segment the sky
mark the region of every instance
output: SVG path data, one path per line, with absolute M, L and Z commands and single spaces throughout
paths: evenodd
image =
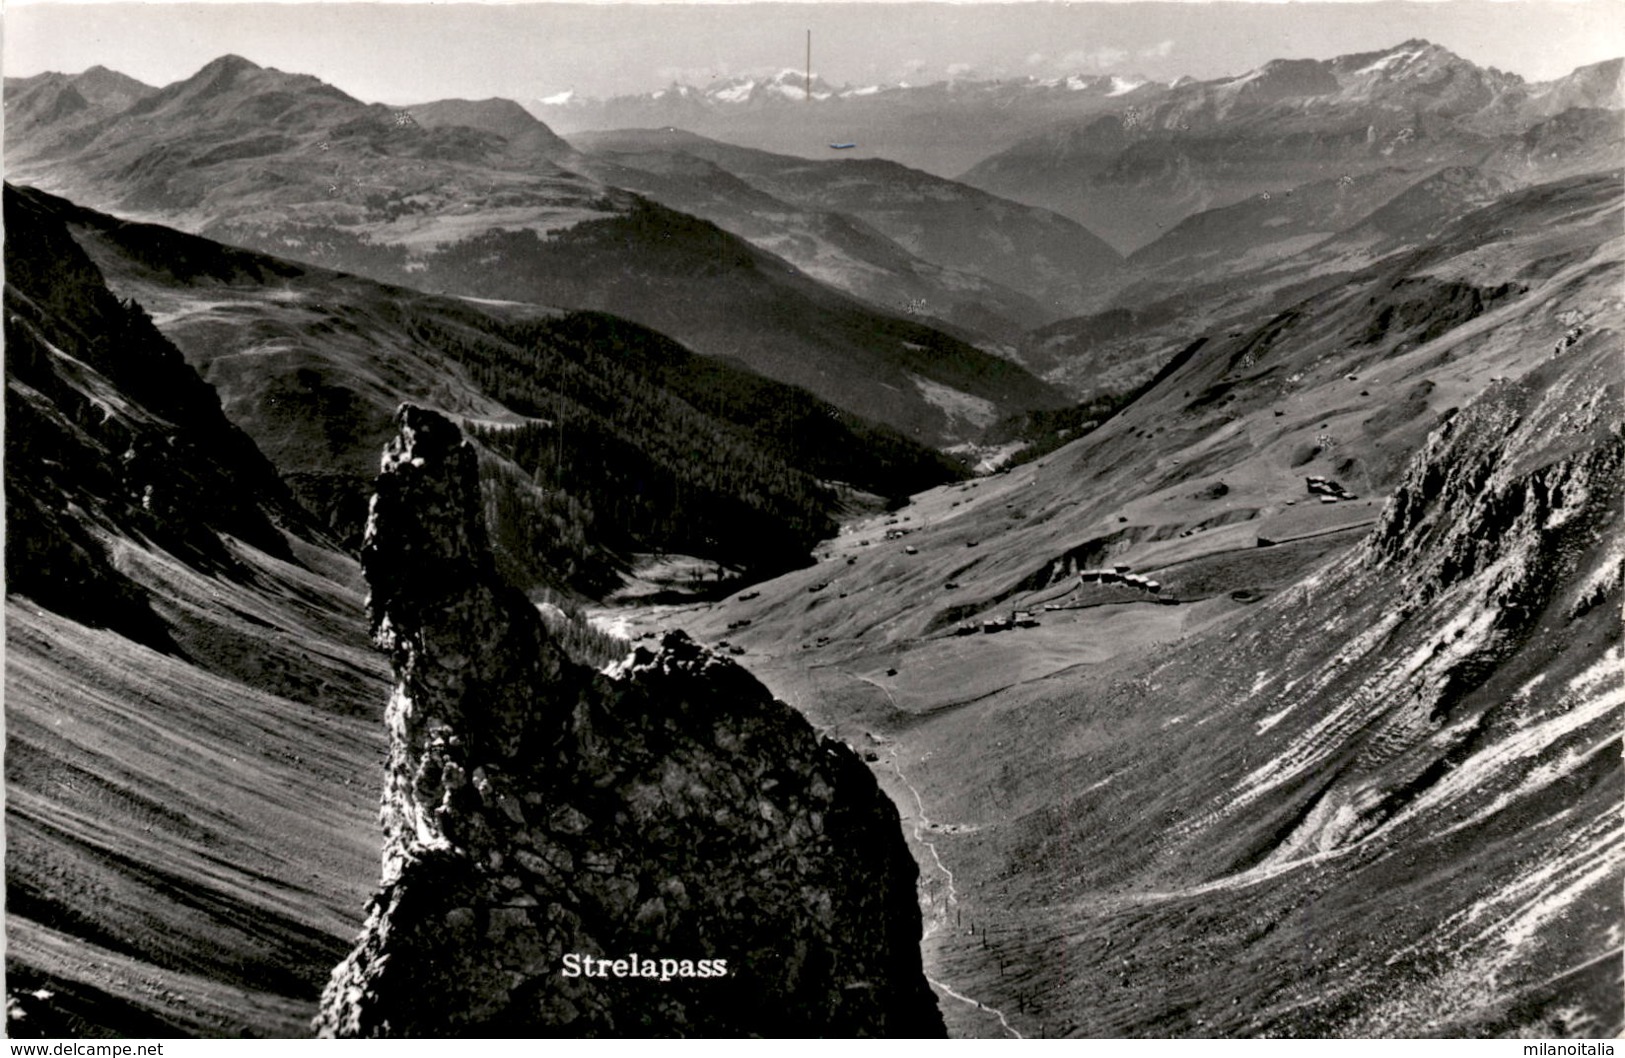
M 100 63 L 157 86 L 185 78 L 212 59 L 230 52 L 285 71 L 313 74 L 368 102 L 401 104 L 448 97 L 538 99 L 566 91 L 598 97 L 803 66 L 807 30 L 812 30 L 814 73 L 837 85 L 1116 72 L 1169 80 L 1185 74 L 1205 78 L 1242 73 L 1272 58 L 1316 58 L 1386 48 L 1413 36 L 1429 39 L 1473 61 L 1539 80 L 1563 75 L 1579 65 L 1625 55 L 1625 0 L 1349 0 L 1331 3 L 1143 2 L 877 3 L 409 3 L 78 3 L 12 0 L 6 7 L 3 59 L 7 77 L 51 70 L 75 72 Z

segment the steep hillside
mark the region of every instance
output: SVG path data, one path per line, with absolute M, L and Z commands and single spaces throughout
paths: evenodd
M 1414 243 L 1426 238 L 1429 224 L 1439 225 L 1511 188 L 1513 181 L 1466 167 L 1449 167 L 1421 177 L 1417 171 L 1390 169 L 1353 177 L 1319 181 L 1188 216 L 1159 238 L 1130 255 L 1130 263 L 1154 274 L 1157 281 L 1210 280 L 1247 272 L 1294 255 L 1361 224 L 1374 214 L 1387 210 L 1379 225 Z
M 1235 204 L 1190 215 L 1161 237 L 1130 255 L 1130 264 L 1150 273 L 1144 278 L 1170 284 L 1241 274 L 1333 244 L 1371 240 L 1377 254 L 1427 242 L 1448 222 L 1512 189 L 1584 174 L 1609 172 L 1616 165 L 1625 132 L 1625 116 L 1618 110 L 1573 109 L 1493 142 L 1475 164 L 1445 166 L 1418 180 L 1416 170 L 1387 169 L 1265 193 Z
M 318 1027 L 324 1035 L 359 1036 L 774 1036 L 941 1036 L 942 1021 L 920 968 L 916 875 L 891 806 L 850 748 L 817 737 L 804 719 L 732 664 L 677 633 L 600 674 L 567 658 L 526 599 L 498 578 L 482 529 L 475 452 L 441 416 L 406 405 L 384 458 L 362 556 L 376 641 L 390 656 L 397 677 L 386 719 L 391 738 L 383 801 L 384 873 L 362 936 L 325 991 Z
M 707 220 L 764 251 L 777 255 L 812 278 L 891 314 L 928 319 L 975 340 L 1014 343 L 1030 320 L 1046 315 L 1039 301 L 971 273 L 944 268 L 915 255 L 859 219 L 841 214 L 800 208 L 766 194 L 713 163 L 678 150 L 593 151 L 577 165 L 607 183 L 633 191 L 667 207 Z
M 228 534 L 282 559 L 291 555 L 273 520 L 298 524 L 297 509 L 268 464 L 245 435 L 226 422 L 214 393 L 189 369 L 139 305 L 114 299 L 98 272 L 55 219 L 6 189 L 6 227 L 18 249 L 8 256 L 9 309 L 7 442 L 9 482 L 8 580 L 12 588 L 83 622 L 104 614 L 113 628 L 154 645 L 169 645 L 138 590 L 115 568 L 90 527 L 102 522 L 150 541 L 194 565 L 229 570 L 233 563 L 220 535 Z M 167 424 L 189 426 L 183 438 L 166 433 Z M 64 489 L 71 503 L 78 516 L 64 512 Z
M 1625 107 L 1616 104 L 1613 108 L 1579 107 L 1564 110 L 1552 117 L 1532 125 L 1522 132 L 1503 137 L 1494 150 L 1481 164 L 1483 168 L 1505 174 L 1525 185 L 1568 176 L 1617 170 L 1621 147 L 1625 142 Z
M 1256 615 L 1238 616 L 1130 662 L 1003 695 L 910 744 L 909 758 L 949 759 L 977 744 L 967 726 L 995 727 L 1004 742 L 932 805 L 934 817 L 983 824 L 982 832 L 942 849 L 964 901 L 994 938 L 984 950 L 953 933 L 934 972 L 964 980 L 963 990 L 1050 1028 L 1082 1035 L 1614 1035 L 1621 1023 L 1617 938 L 1625 847 L 1613 808 L 1620 767 L 1612 752 L 1621 706 L 1618 351 L 1597 344 L 1487 394 L 1429 440 L 1361 549 L 1327 570 L 1284 589 Z M 1058 753 L 1032 753 L 1057 720 L 1066 732 Z M 943 770 L 928 760 L 908 773 L 925 790 Z M 1060 968 L 1047 955 L 1060 947 L 1077 954 Z
M 1394 324 L 1453 325 L 1585 255 L 1617 233 L 1619 178 L 1607 173 L 1575 177 L 1504 193 L 1506 179 L 1477 169 L 1447 169 L 1405 191 L 1349 228 L 1291 256 L 1228 274 L 1224 266 L 1186 276 L 1178 264 L 1166 266 L 1125 289 L 1116 300 L 1132 307 L 1056 323 L 1033 333 L 1024 357 L 1053 381 L 1077 392 L 1125 392 L 1188 347 L 1195 332 L 1239 346 L 1271 348 L 1283 328 L 1319 328 L 1319 337 L 1306 337 L 1311 347 L 1336 356 L 1395 336 Z M 1432 275 L 1439 261 L 1453 256 L 1463 263 L 1442 287 Z M 1503 242 L 1520 265 L 1506 271 L 1508 250 L 1488 251 L 1482 262 L 1474 251 Z
M 1279 286 L 1284 277 L 1312 276 L 1335 260 L 1344 268 L 1352 261 L 1364 263 L 1428 244 L 1454 221 L 1540 175 L 1541 166 L 1521 164 L 1522 178 L 1513 176 L 1500 164 L 1446 166 L 1418 180 L 1408 171 L 1388 170 L 1361 178 L 1322 182 L 1189 216 L 1167 234 L 1130 256 L 1140 274 L 1127 286 L 1123 297 L 1139 302 L 1160 293 L 1188 290 L 1192 283 Z M 1595 171 L 1577 154 L 1572 165 L 1557 164 L 1555 150 L 1543 159 L 1552 176 Z M 1596 161 L 1599 155 L 1587 147 L 1582 156 Z
M 6 188 L 6 763 L 7 977 L 10 1036 L 284 1035 L 301 1031 L 331 962 L 341 954 L 375 854 L 369 832 L 376 801 L 357 780 L 384 745 L 371 718 L 385 686 L 385 668 L 367 647 L 359 571 L 299 510 L 264 457 L 222 414 L 218 400 L 134 302 L 117 300 L 50 210 Z
M 1492 170 L 1467 167 L 1449 167 L 1410 187 L 1312 251 L 1324 255 L 1334 247 L 1361 246 L 1374 257 L 1405 248 L 1423 245 L 1437 238 L 1443 230 L 1466 214 L 1495 200 L 1513 188 L 1514 181 Z
M 859 304 L 712 225 L 660 207 L 559 166 L 569 159 L 546 128 L 500 102 L 447 101 L 410 111 L 363 103 L 312 77 L 285 73 L 230 55 L 116 113 L 70 130 L 41 126 L 7 138 L 11 178 L 119 214 L 168 224 L 224 242 L 432 292 L 609 312 L 662 331 L 704 355 L 732 359 L 935 447 L 967 439 L 985 420 L 1056 403 L 1059 396 L 1019 368 L 952 336 Z
M 1068 1032 L 1249 1035 L 1614 1035 L 1622 1024 L 1616 944 L 1625 849 L 1612 806 L 1620 772 L 1613 745 L 1621 704 L 1618 348 L 1596 343 L 1492 390 L 1432 436 L 1361 547 L 1334 566 L 1284 589 L 1262 609 L 1085 680 L 1061 677 L 976 712 L 1006 735 L 1008 748 L 982 765 L 1006 825 L 995 838 L 971 839 L 955 866 L 962 893 L 996 885 L 1002 862 L 1025 865 L 991 913 L 1000 965 L 1020 966 L 995 992 Z M 1064 750 L 1036 760 L 1015 750 L 1037 734 L 1036 715 L 1071 720 Z M 995 986 L 986 955 L 956 937 L 940 965 Z M 991 811 L 968 792 L 944 798 L 942 818 L 979 820 Z M 919 748 L 942 758 L 971 743 L 946 731 Z M 1080 954 L 1062 971 L 1042 955 L 1061 944 Z M 1112 1003 L 1087 1001 L 1111 988 Z

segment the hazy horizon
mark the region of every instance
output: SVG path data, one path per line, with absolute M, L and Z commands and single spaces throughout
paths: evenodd
M 1625 3 L 1620 0 L 1387 0 L 1323 3 L 959 3 L 499 4 L 24 4 L 7 10 L 4 56 L 7 77 L 105 66 L 157 86 L 184 79 L 218 56 L 234 52 L 262 65 L 314 75 L 365 101 L 398 104 L 450 97 L 536 99 L 566 91 L 601 97 L 803 66 L 806 31 L 813 32 L 813 71 L 834 85 L 1052 76 L 1113 72 L 1170 80 L 1182 75 L 1209 78 L 1241 73 L 1273 58 L 1316 58 L 1386 48 L 1412 37 L 1426 38 L 1476 62 L 1542 81 L 1625 53 Z

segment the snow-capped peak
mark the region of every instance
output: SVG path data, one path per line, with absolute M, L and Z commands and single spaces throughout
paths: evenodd
M 555 94 L 541 98 L 539 102 L 544 105 L 555 106 L 567 105 L 574 97 L 574 90 L 565 90 Z
M 718 89 L 711 93 L 713 98 L 722 102 L 743 102 L 749 98 L 756 85 L 754 80 L 747 79 L 724 88 Z
M 1119 96 L 1129 93 L 1149 83 L 1143 79 L 1125 78 L 1114 74 L 1111 78 L 1111 88 L 1107 95 L 1112 96 Z
M 788 83 L 771 85 L 771 89 L 786 98 L 797 101 L 806 99 L 808 94 L 804 86 Z M 833 93 L 826 91 L 815 91 L 811 93 L 812 99 L 816 101 L 826 100 L 832 98 Z
M 1388 72 L 1412 63 L 1426 54 L 1426 47 L 1389 53 L 1355 72 L 1358 75 Z
M 807 73 L 803 70 L 784 68 L 770 75 L 743 76 L 706 88 L 703 93 L 704 97 L 714 102 L 729 104 L 741 104 L 752 100 L 775 97 L 801 102 L 807 98 Z M 812 99 L 823 100 L 834 98 L 836 93 L 815 74 L 812 79 Z

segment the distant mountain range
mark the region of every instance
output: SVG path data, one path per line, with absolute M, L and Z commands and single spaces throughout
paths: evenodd
M 1235 76 L 1206 80 L 1182 78 L 1170 84 L 1122 73 L 1079 73 L 1064 77 L 833 86 L 814 75 L 809 102 L 804 72 L 786 69 L 772 76 L 727 78 L 701 86 L 676 84 L 653 92 L 597 99 L 566 93 L 525 103 L 527 109 L 567 137 L 593 130 L 673 127 L 747 146 L 805 157 L 826 156 L 831 143 L 854 143 L 853 153 L 882 157 L 944 176 L 970 175 L 970 182 L 1006 194 L 1021 191 L 1043 197 L 1045 184 L 1023 187 L 1015 182 L 1026 166 L 1051 160 L 1058 169 L 1089 163 L 1091 151 L 1112 150 L 1110 126 L 1099 127 L 1089 142 L 1061 149 L 1099 116 L 1128 117 L 1127 138 L 1142 139 L 1155 130 L 1200 134 L 1206 120 L 1223 122 L 1293 98 L 1303 105 L 1313 99 L 1325 118 L 1331 109 L 1361 105 L 1454 117 L 1482 116 L 1480 131 L 1504 132 L 1573 107 L 1620 107 L 1622 100 L 1618 60 L 1587 66 L 1552 82 L 1527 82 L 1515 75 L 1479 67 L 1427 41 L 1409 40 L 1389 49 L 1322 60 L 1278 60 Z M 1021 199 L 1067 212 L 1070 198 Z M 1069 213 L 1093 229 L 1090 218 Z M 990 161 L 1007 150 L 1007 161 Z
M 705 354 L 734 359 L 932 445 L 965 444 L 996 422 L 1064 403 L 1033 371 L 1075 397 L 1132 387 L 1169 347 L 1140 326 L 1080 359 L 1061 335 L 1097 333 L 1089 318 L 1105 310 L 1176 319 L 1193 280 L 1207 285 L 1279 267 L 1300 274 L 1369 262 L 1505 190 L 1609 167 L 1625 141 L 1620 60 L 1597 64 L 1544 84 L 1478 66 L 1423 40 L 1328 60 L 1278 60 L 1236 77 L 1160 84 L 1118 74 L 1018 81 L 836 87 L 793 71 L 601 101 L 444 100 L 400 109 L 364 104 L 317 80 L 224 57 L 178 84 L 156 89 L 104 69 L 7 82 L 8 161 L 16 177 L 118 213 L 155 219 L 222 240 L 431 291 L 611 312 L 654 328 Z M 937 121 L 956 150 L 987 148 L 978 137 L 1010 138 L 956 181 L 902 163 Z M 563 129 L 623 123 L 626 127 L 559 136 L 534 113 Z M 806 123 L 826 122 L 809 149 Z M 853 120 L 869 121 L 875 136 L 855 134 Z
M 653 92 L 600 100 L 568 94 L 524 102 L 527 109 L 565 136 L 596 130 L 673 127 L 760 149 L 805 157 L 828 156 L 833 143 L 852 143 L 851 154 L 860 157 L 882 157 L 942 176 L 953 176 L 1050 123 L 1076 117 L 1081 113 L 1103 113 L 1153 97 L 1165 87 L 1135 76 L 1076 74 L 1061 78 L 994 81 L 958 80 L 913 86 L 907 83 L 833 87 L 814 74 L 811 102 L 806 99 L 805 74 L 788 69 L 769 77 L 725 79 L 700 87 L 675 84 Z
M 701 87 L 677 85 L 656 92 L 598 100 L 570 96 L 526 103 L 531 111 L 568 136 L 601 129 L 674 127 L 735 143 L 805 157 L 826 156 L 830 142 L 856 142 L 855 152 L 888 158 L 1071 217 L 1127 253 L 1170 229 L 1168 214 L 1188 215 L 1268 191 L 1279 193 L 1306 183 L 1360 176 L 1376 168 L 1402 168 L 1419 175 L 1448 164 L 1476 164 L 1537 124 L 1571 109 L 1617 109 L 1625 105 L 1619 59 L 1593 64 L 1550 82 L 1527 82 L 1516 75 L 1481 67 L 1425 40 L 1409 40 L 1388 49 L 1321 60 L 1278 60 L 1234 77 L 1164 83 L 1118 74 L 1039 79 L 834 87 L 815 78 L 808 102 L 802 73 L 787 70 L 768 78 L 734 78 Z

